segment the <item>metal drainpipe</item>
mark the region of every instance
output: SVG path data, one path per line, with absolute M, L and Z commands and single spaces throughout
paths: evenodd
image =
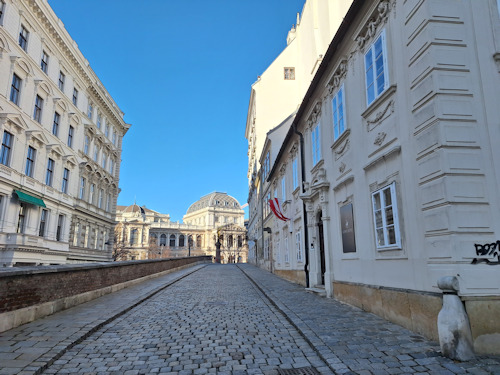
M 308 242 L 309 244 L 308 235 L 308 225 L 307 216 L 306 205 L 303 201 L 303 216 L 304 230 L 305 252 L 305 262 L 304 269 L 306 277 L 306 287 L 309 288 L 309 251 Z M 299 148 L 301 164 L 301 173 L 302 193 L 305 193 L 305 189 L 304 185 L 305 179 L 305 165 L 303 149 L 304 147 L 304 139 L 303 134 L 298 131 L 295 123 L 293 129 L 295 134 L 299 136 L 300 140 L 299 144 Z

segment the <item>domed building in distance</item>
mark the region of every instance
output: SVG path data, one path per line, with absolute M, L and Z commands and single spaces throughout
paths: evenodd
M 216 243 L 218 237 L 221 245 L 221 263 L 239 263 L 247 261 L 248 247 L 246 238 L 247 234 L 244 224 L 244 212 L 237 200 L 226 193 L 214 192 L 202 197 L 191 205 L 183 217 L 183 223 L 171 222 L 169 216 L 136 204 L 129 206 L 117 206 L 117 224 L 115 232 L 115 260 L 149 259 L 179 257 L 194 255 L 209 255 L 216 256 Z

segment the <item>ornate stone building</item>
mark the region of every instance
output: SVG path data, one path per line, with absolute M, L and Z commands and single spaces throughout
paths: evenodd
M 443 304 L 443 293 L 456 293 L 465 307 L 476 353 L 500 353 L 500 322 L 490 317 L 500 314 L 500 173 L 500 135 L 498 99 L 500 95 L 500 3 L 496 0 L 474 1 L 431 0 L 411 1 L 384 0 L 354 0 L 334 36 L 298 109 L 288 112 L 293 118 L 289 123 L 277 121 L 273 130 L 268 132 L 260 155 L 260 168 L 250 179 L 250 221 L 263 223 L 249 228 L 249 239 L 257 238 L 248 259 L 287 278 L 311 287 L 321 288 L 329 296 L 367 310 L 434 339 L 438 339 L 437 316 Z M 269 198 L 279 198 L 284 216 L 291 220 L 280 220 L 265 207 Z M 441 290 L 443 278 L 454 278 L 454 290 Z M 282 89 L 277 86 L 273 96 L 280 97 Z
M 122 138 L 130 126 L 124 122 L 123 115 L 47 2 L 42 0 L 22 1 L 0 0 L 0 136 L 2 140 L 0 162 L 0 266 L 51 264 L 111 260 L 112 237 L 118 188 Z
M 115 231 L 115 245 L 118 260 L 129 259 L 148 259 L 162 257 L 175 257 L 193 255 L 209 255 L 216 256 L 216 250 L 217 234 L 221 243 L 221 263 L 246 262 L 248 250 L 244 222 L 244 212 L 237 200 L 225 193 L 214 192 L 201 198 L 190 206 L 183 218 L 183 223 L 171 222 L 169 214 L 162 214 L 136 204 L 129 206 L 117 206 L 117 220 L 118 224 Z

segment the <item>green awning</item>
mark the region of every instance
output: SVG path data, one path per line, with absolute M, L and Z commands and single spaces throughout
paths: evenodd
M 36 205 L 42 207 L 46 207 L 46 206 L 42 199 L 35 197 L 25 193 L 18 190 L 14 190 L 14 191 L 18 197 L 19 201 L 30 204 Z

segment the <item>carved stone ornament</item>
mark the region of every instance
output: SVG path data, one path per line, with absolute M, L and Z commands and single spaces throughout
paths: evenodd
M 309 127 L 310 127 L 316 124 L 321 115 L 322 102 L 319 102 L 315 104 L 315 105 L 311 115 L 309 118 L 308 122 L 307 122 Z
M 298 142 L 294 142 L 291 147 L 289 152 L 292 157 L 295 156 L 298 151 Z
M 348 62 L 346 58 L 342 59 L 340 63 L 328 84 L 328 92 L 330 95 L 339 87 L 342 80 L 346 75 L 347 71 L 347 64 Z
M 381 111 L 377 112 L 374 118 L 372 119 L 367 119 L 367 125 L 368 129 L 366 130 L 370 131 L 378 125 L 384 120 L 391 115 L 394 111 L 395 105 L 394 100 L 390 100 L 388 104 Z
M 385 132 L 381 132 L 379 133 L 378 133 L 376 138 L 375 139 L 374 144 L 380 146 L 384 141 L 387 135 Z
M 392 5 L 390 0 L 381 0 L 379 4 L 365 26 L 356 39 L 357 44 L 358 48 L 362 49 L 365 45 L 367 41 L 371 40 L 375 35 L 379 26 L 385 24 L 387 21 L 390 10 Z
M 346 168 L 346 164 L 343 162 L 342 162 L 339 167 L 339 172 L 342 173 L 344 172 Z
M 350 145 L 350 141 L 351 140 L 347 139 L 335 150 L 335 156 L 336 160 L 337 160 L 348 151 Z

